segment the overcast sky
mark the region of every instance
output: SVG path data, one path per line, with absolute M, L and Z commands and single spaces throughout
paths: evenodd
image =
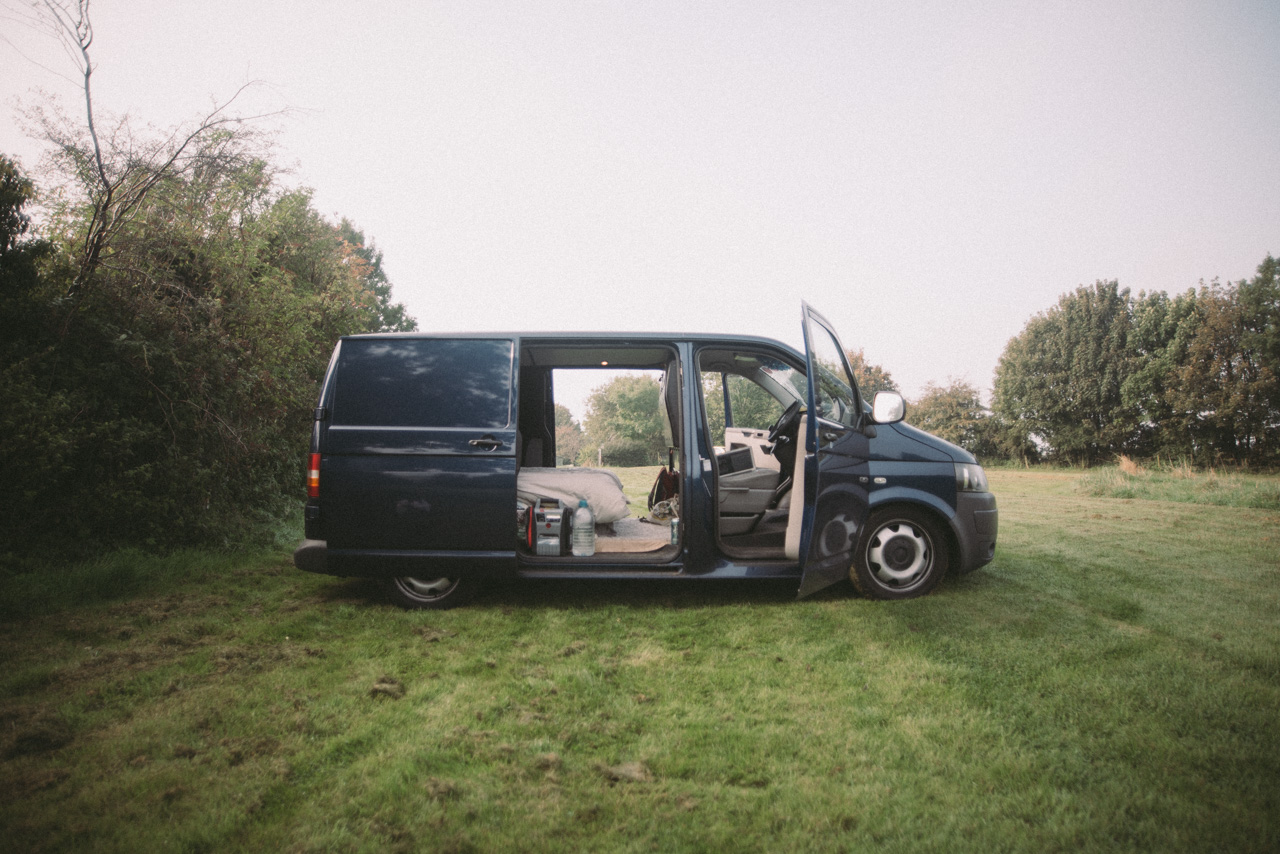
M 264 81 L 243 103 L 245 109 L 293 107 L 279 127 L 279 160 L 294 169 L 290 181 L 313 188 L 319 211 L 349 218 L 381 247 L 396 292 L 425 330 L 598 329 L 736 332 L 768 335 L 798 345 L 801 298 L 827 315 L 848 345 L 885 367 L 908 395 L 954 376 L 986 391 L 1005 343 L 1064 292 L 1107 278 L 1133 290 L 1183 291 L 1204 279 L 1247 279 L 1267 254 L 1280 254 L 1280 2 L 1006 2 L 1002 3 L 724 2 L 330 2 L 96 0 L 93 5 L 96 108 L 164 126 L 189 118 L 250 80 Z M 78 110 L 73 66 L 52 40 L 15 22 L 15 0 L 2 0 L 0 23 L 0 150 L 35 168 L 39 150 L 14 124 L 14 101 L 39 86 Z

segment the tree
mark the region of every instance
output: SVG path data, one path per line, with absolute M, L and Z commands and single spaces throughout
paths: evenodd
M 1243 317 L 1243 347 L 1252 354 L 1258 366 L 1256 393 L 1264 412 L 1258 452 L 1271 462 L 1280 457 L 1280 261 L 1268 255 L 1258 267 L 1254 279 L 1239 284 L 1237 290 Z
M 565 406 L 557 403 L 554 408 L 555 416 L 555 435 L 557 463 L 572 463 L 578 460 L 582 450 L 583 442 L 583 432 L 581 427 L 573 417 L 571 411 Z
M 363 281 L 363 286 L 372 296 L 373 300 L 369 308 L 371 316 L 369 325 L 380 332 L 405 332 L 414 331 L 418 328 L 416 320 L 408 315 L 404 304 L 391 302 L 392 285 L 382 267 L 383 254 L 371 240 L 366 244 L 364 234 L 345 217 L 339 222 L 338 233 L 348 252 L 362 263 L 358 273 Z
M 1194 312 L 1184 320 L 1185 357 L 1174 362 L 1169 373 L 1169 403 L 1182 417 L 1195 456 L 1202 462 L 1261 463 L 1275 457 L 1280 448 L 1276 435 L 1280 422 L 1280 291 L 1276 281 L 1276 263 L 1269 255 L 1253 280 L 1222 286 L 1215 282 L 1201 287 L 1194 300 Z
M 5 299 L 0 327 L 15 329 L 3 368 L 5 398 L 16 401 L 0 431 L 28 442 L 0 448 L 9 480 L 25 486 L 0 498 L 0 535 L 70 537 L 86 543 L 222 541 L 233 531 L 252 531 L 283 507 L 282 498 L 295 490 L 311 406 L 333 341 L 339 335 L 370 330 L 369 294 L 337 230 L 314 211 L 305 192 L 276 193 L 252 160 L 228 170 L 161 182 L 113 237 L 112 248 L 81 293 L 75 322 L 68 332 L 62 300 L 70 274 L 51 263 L 27 299 Z M 88 214 L 72 207 L 58 212 L 51 237 L 58 246 L 76 246 Z
M 971 384 L 952 378 L 946 386 L 940 386 L 932 382 L 926 385 L 923 395 L 908 409 L 908 421 L 915 426 L 977 454 L 975 448 L 984 437 L 982 429 L 990 417 L 980 398 L 978 391 Z
M 1251 280 L 1222 285 L 1216 281 L 1171 297 L 1164 292 L 1142 293 L 1135 301 L 1114 282 L 1100 282 L 1061 297 L 1057 306 L 1034 317 L 1007 346 L 996 372 L 994 411 L 1005 441 L 1026 436 L 1060 459 L 1088 464 L 1122 453 L 1134 456 L 1167 455 L 1201 463 L 1273 464 L 1280 455 L 1280 265 L 1268 255 Z
M 1157 291 L 1149 294 L 1141 293 L 1131 308 L 1132 321 L 1128 339 L 1129 370 L 1121 386 L 1121 399 L 1127 409 L 1137 414 L 1136 434 L 1131 447 L 1134 453 L 1141 456 L 1164 455 L 1191 459 L 1194 455 L 1189 432 L 1186 427 L 1186 413 L 1180 412 L 1173 402 L 1172 393 L 1178 383 L 1177 374 L 1178 366 L 1185 363 L 1188 343 L 1194 335 L 1197 323 L 1195 290 L 1170 298 L 1165 292 Z
M 1246 345 L 1259 354 L 1260 361 L 1271 369 L 1273 374 L 1280 374 L 1277 368 L 1280 364 L 1280 261 L 1268 255 L 1258 267 L 1254 279 L 1239 284 L 1238 292 L 1246 322 L 1244 337 Z
M 845 350 L 845 355 L 848 360 L 860 393 L 863 398 L 869 401 L 873 399 L 875 394 L 880 391 L 893 391 L 897 389 L 888 371 L 878 364 L 870 363 L 866 358 L 863 349 L 853 350 Z
M 584 437 L 580 460 L 583 464 L 593 465 L 601 458 L 606 465 L 630 466 L 655 465 L 665 462 L 667 446 L 659 401 L 660 389 L 658 381 L 652 376 L 645 374 L 626 374 L 617 377 L 593 391 L 588 398 Z
M 0 551 L 0 558 L 17 544 L 8 535 L 19 535 L 21 527 L 6 524 L 6 520 L 15 516 L 24 522 L 22 511 L 32 496 L 46 483 L 48 470 L 62 467 L 68 444 L 60 423 L 75 420 L 74 402 L 60 393 L 48 391 L 29 367 L 49 349 L 46 295 L 41 292 L 40 266 L 49 259 L 51 248 L 47 242 L 32 237 L 26 208 L 36 195 L 34 185 L 13 160 L 0 156 L 0 401 L 0 469 L 4 486 L 0 491 Z
M 25 251 L 27 238 L 30 227 L 30 218 L 25 209 L 34 197 L 34 185 L 13 160 L 0 155 L 0 260 L 6 261 L 6 270 L 17 256 L 12 254 Z
M 39 285 L 38 264 L 47 257 L 51 248 L 47 241 L 35 239 L 30 234 L 31 221 L 26 211 L 27 205 L 34 199 L 35 187 L 14 161 L 0 155 L 0 353 L 7 355 L 6 361 L 20 357 L 15 348 L 37 321 L 37 307 L 32 304 L 32 295 Z
M 1140 413 L 1126 403 L 1120 391 L 1132 368 L 1127 344 L 1131 321 L 1129 292 L 1114 281 L 1100 281 L 1091 287 L 1080 287 L 1073 293 L 1063 295 L 1056 306 L 1031 319 L 1022 332 L 1008 343 L 996 369 L 993 409 L 1014 429 L 1039 439 L 1060 459 L 1089 465 L 1129 450 L 1139 435 Z
M 112 245 L 123 229 L 139 216 L 148 197 L 161 183 L 179 178 L 196 179 L 203 170 L 223 170 L 243 157 L 251 142 L 260 144 L 264 141 L 252 122 L 262 116 L 244 117 L 228 111 L 246 87 L 199 118 L 163 134 L 137 134 L 127 117 L 110 120 L 103 127 L 96 112 L 91 83 L 95 68 L 89 52 L 94 38 L 88 0 L 77 0 L 76 5 L 45 0 L 33 5 L 37 19 L 59 39 L 75 64 L 82 81 L 85 123 L 72 122 L 51 104 L 28 111 L 28 117 L 52 148 L 52 158 L 83 206 L 80 239 L 75 249 L 74 273 L 67 289 L 67 308 L 75 310 L 101 263 L 112 255 Z M 76 316 L 73 310 L 65 316 L 68 323 Z

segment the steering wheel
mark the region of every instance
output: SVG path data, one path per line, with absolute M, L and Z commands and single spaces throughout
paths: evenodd
M 779 417 L 777 421 L 770 430 L 767 441 L 772 444 L 777 442 L 780 437 L 788 433 L 798 421 L 801 405 L 801 401 L 793 401 Z

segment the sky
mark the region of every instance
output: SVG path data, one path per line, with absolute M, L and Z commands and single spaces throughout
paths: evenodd
M 1249 279 L 1267 254 L 1280 254 L 1280 2 L 1257 2 L 761 2 L 383 2 L 98 0 L 92 4 L 95 109 L 168 128 L 256 81 L 236 103 L 246 114 L 289 110 L 269 123 L 290 184 L 311 187 L 318 211 L 352 220 L 380 248 L 395 291 L 425 331 L 630 330 L 759 334 L 801 346 L 800 301 L 807 300 L 833 323 L 845 344 L 886 369 L 908 397 L 958 378 L 987 393 L 1001 352 L 1031 317 L 1079 286 L 1114 279 L 1132 291 L 1181 292 L 1203 281 Z M 0 0 L 0 150 L 35 170 L 41 149 L 16 122 L 17 103 L 39 103 L 37 88 L 80 110 L 75 68 L 51 37 L 20 22 L 20 0 Z

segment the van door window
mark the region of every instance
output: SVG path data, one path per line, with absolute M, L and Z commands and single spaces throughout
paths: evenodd
M 870 452 L 869 435 L 855 428 L 860 419 L 857 390 L 844 351 L 831 325 L 807 304 L 802 304 L 802 321 L 810 383 L 806 393 L 812 405 L 803 432 L 803 465 L 797 464 L 797 481 L 803 480 L 804 495 L 814 497 L 813 501 L 806 500 L 803 514 L 789 527 L 786 547 L 787 555 L 800 557 L 802 574 L 800 593 L 803 597 L 847 577 L 855 541 L 867 514 Z
M 729 443 L 726 439 L 726 428 L 732 433 L 735 429 L 752 431 L 769 430 L 786 406 L 770 395 L 761 387 L 740 375 L 709 372 L 702 372 L 703 390 L 709 428 L 714 446 L 728 447 Z
M 736 432 L 769 430 L 790 404 L 804 399 L 806 387 L 804 374 L 780 361 L 764 354 L 718 350 L 704 350 L 698 358 L 708 431 L 714 447 L 726 448 L 733 443 L 730 438 Z
M 468 339 L 354 339 L 344 341 L 340 350 L 334 399 L 333 423 L 352 426 L 503 429 L 511 423 L 512 360 L 513 344 L 510 340 Z
M 836 341 L 825 328 L 818 326 L 812 332 L 813 359 L 816 372 L 815 383 L 815 406 L 819 417 L 848 426 L 856 426 L 858 418 L 857 398 L 852 377 L 847 367 L 845 359 Z

